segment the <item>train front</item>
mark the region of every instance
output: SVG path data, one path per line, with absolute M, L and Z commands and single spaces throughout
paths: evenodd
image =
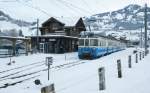
M 93 41 L 89 38 L 80 38 L 79 41 L 78 51 L 78 55 L 80 59 L 92 59 L 96 58 L 96 49 L 94 46 L 93 48 L 94 42 L 91 42 Z M 92 46 L 92 44 L 93 44 L 93 45 Z

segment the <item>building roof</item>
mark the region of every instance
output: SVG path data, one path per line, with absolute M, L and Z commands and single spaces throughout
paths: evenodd
M 72 18 L 62 17 L 60 18 L 55 18 L 66 25 L 64 26 L 75 26 L 77 23 L 81 18 L 77 17 Z
M 51 37 L 58 38 L 65 38 L 78 39 L 78 37 L 69 36 L 63 35 L 52 35 L 48 34 L 48 35 L 35 36 L 28 36 L 28 38 L 38 38 L 36 37 L 47 38 Z
M 43 24 L 47 24 L 45 23 L 52 21 L 50 20 L 54 20 L 66 26 L 75 26 L 77 22 L 82 18 L 80 17 L 72 17 L 74 18 L 66 17 L 62 17 L 54 18 L 56 17 L 52 17 L 47 20 L 48 21 L 43 22 Z
M 0 39 L 11 39 L 24 40 L 29 40 L 30 38 L 23 37 L 19 37 L 7 36 L 0 36 Z

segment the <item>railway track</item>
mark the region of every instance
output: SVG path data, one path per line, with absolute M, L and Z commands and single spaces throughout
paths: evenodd
M 41 65 L 36 65 L 32 67 L 28 68 L 18 71 L 15 72 L 10 74 L 5 75 L 0 77 L 0 82 L 1 80 L 1 79 L 6 78 L 10 76 L 13 76 L 22 72 L 32 70 L 30 69 L 34 69 L 41 66 L 45 65 L 46 64 L 39 64 Z
M 13 83 L 7 83 L 2 86 L 0 86 L 0 89 L 10 87 L 8 86 L 13 86 L 20 83 L 27 81 L 40 76 L 41 75 L 35 75 L 37 76 L 32 76 L 32 77 L 21 80 Z
M 31 76 L 38 73 L 45 71 L 49 70 L 47 69 L 49 68 L 46 68 L 42 69 L 32 72 L 24 74 L 18 75 L 17 74 L 27 70 L 28 69 L 23 70 L 13 73 L 6 75 L 2 77 L 0 77 L 0 82 L 5 81 L 11 79 L 13 80 L 18 78 L 22 78 L 27 76 Z M 90 61 L 84 62 L 81 60 L 73 62 L 72 62 L 59 65 L 51 67 L 50 69 L 56 69 L 56 71 L 69 68 L 79 65 L 89 62 Z M 6 87 L 4 86 L 8 84 L 6 83 L 2 86 L 0 86 L 0 88 Z M 19 81 L 17 81 L 13 83 L 15 84 L 13 85 L 18 84 Z M 42 65 L 44 65 L 43 63 Z M 29 68 L 28 70 L 30 70 Z M 39 74 L 38 76 L 40 76 Z M 17 76 L 14 76 L 15 75 Z
M 2 71 L 0 71 L 0 74 L 4 73 L 18 69 L 24 68 L 27 67 L 38 64 L 45 62 L 46 61 L 40 61 L 42 62 L 37 62 L 30 64 L 18 67 L 6 70 Z

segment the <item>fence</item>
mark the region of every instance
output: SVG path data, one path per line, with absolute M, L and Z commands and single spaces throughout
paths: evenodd
M 0 58 L 12 57 L 13 55 L 13 50 L 11 49 L 0 49 Z M 23 55 L 21 54 L 26 54 L 26 51 L 23 49 L 18 49 L 18 51 L 16 51 L 16 56 Z

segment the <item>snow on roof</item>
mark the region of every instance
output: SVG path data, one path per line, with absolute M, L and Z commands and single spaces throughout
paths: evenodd
M 128 35 L 128 38 L 127 36 L 126 40 L 135 41 L 140 41 L 140 37 L 139 37 L 135 35 Z
M 77 22 L 78 22 L 81 17 L 52 17 L 50 18 L 44 22 L 42 23 L 45 23 L 51 21 L 53 19 L 54 19 L 59 22 L 63 24 L 65 24 L 65 26 L 75 26 Z
M 66 25 L 64 26 L 75 26 L 78 21 L 79 21 L 80 17 L 72 17 L 74 18 L 68 17 L 58 17 L 60 18 L 55 18 Z
M 55 35 L 47 34 L 47 35 L 35 36 L 27 36 L 30 37 L 64 37 L 69 38 L 73 38 L 77 39 L 78 37 L 69 36 L 63 35 Z
M 2 38 L 7 39 L 25 39 L 23 40 L 27 39 L 31 39 L 29 38 L 23 37 L 19 37 L 7 36 L 0 36 L 0 38 L 4 39 Z
M 95 35 L 99 35 L 106 36 L 106 33 L 103 31 L 83 31 L 79 34 L 82 36 L 91 34 Z

